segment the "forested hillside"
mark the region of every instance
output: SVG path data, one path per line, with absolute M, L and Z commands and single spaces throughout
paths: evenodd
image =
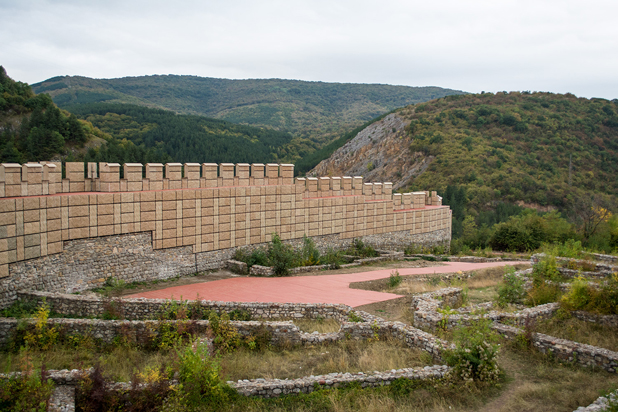
M 146 76 L 115 79 L 92 79 L 84 77 L 55 77 L 32 86 L 37 93 L 49 93 L 56 104 L 62 107 L 93 103 L 126 103 L 172 110 L 178 113 L 200 115 L 229 121 L 235 123 L 258 126 L 292 133 L 293 141 L 280 150 L 279 156 L 285 161 L 294 162 L 375 117 L 399 107 L 464 92 L 436 87 L 416 87 L 381 85 L 329 83 L 274 79 L 235 80 L 170 75 L 166 76 Z
M 166 154 L 176 162 L 214 162 L 218 163 L 225 162 L 272 162 L 277 160 L 279 150 L 291 141 L 291 134 L 267 129 L 235 124 L 225 121 L 198 116 L 178 115 L 170 111 L 125 104 L 96 103 L 69 107 L 68 109 L 103 131 L 119 139 L 126 139 L 138 146 L 143 145 Z M 108 157 L 104 151 L 90 150 L 87 159 L 97 160 Z
M 512 93 L 454 95 L 402 108 L 389 117 L 369 126 L 312 171 L 316 175 L 330 174 L 335 175 L 361 171 L 368 179 L 390 181 L 403 190 L 438 190 L 453 210 L 453 234 L 455 238 L 465 238 L 468 245 L 507 248 L 494 234 L 500 226 L 492 227 L 498 223 L 513 220 L 515 229 L 507 235 L 520 243 L 515 249 L 523 250 L 536 247 L 544 240 L 565 240 L 577 233 L 583 242 L 607 250 L 618 246 L 618 219 L 614 216 L 618 187 L 618 101 L 578 98 L 570 94 L 528 93 Z M 532 215 L 524 217 L 526 207 L 542 212 L 559 210 L 563 216 L 543 217 Z M 604 226 L 604 236 L 598 235 Z M 612 241 L 609 233 L 616 232 Z
M 58 108 L 47 93 L 35 95 L 28 84 L 12 80 L 7 74 L 4 68 L 0 65 L 0 162 L 24 163 L 30 161 L 53 160 L 63 159 L 68 160 L 83 160 L 88 149 L 93 153 L 100 153 L 104 161 L 121 162 L 169 161 L 171 157 L 155 148 L 149 150 L 143 145 L 138 146 L 129 141 L 120 141 L 94 127 L 91 123 L 78 119 L 75 115 Z
M 573 96 L 542 93 L 516 93 L 512 92 L 449 97 L 406 108 L 400 113 L 411 122 L 407 128 L 410 141 L 410 151 L 436 156 L 435 160 L 424 173 L 411 182 L 412 187 L 433 187 L 445 189 L 449 185 L 464 185 L 469 196 L 479 207 L 496 201 L 523 202 L 566 209 L 576 198 L 598 192 L 614 196 L 618 195 L 618 102 L 601 99 L 586 99 Z

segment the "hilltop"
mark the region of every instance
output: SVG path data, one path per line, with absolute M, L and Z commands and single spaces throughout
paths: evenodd
M 334 153 L 310 171 L 309 175 L 363 175 L 367 181 L 391 181 L 399 191 L 422 190 L 438 190 L 453 212 L 453 236 L 452 251 L 456 252 L 466 247 L 477 248 L 493 247 L 502 250 L 534 250 L 543 242 L 564 241 L 568 239 L 581 240 L 585 246 L 608 252 L 618 247 L 618 215 L 614 215 L 618 192 L 618 101 L 578 98 L 571 94 L 529 93 L 506 93 L 451 96 L 402 108 L 369 125 L 347 141 L 340 140 Z
M 9 77 L 4 68 L 0 65 L 0 162 L 24 163 L 30 161 L 49 160 L 127 162 L 255 162 L 276 161 L 282 150 L 293 139 L 289 133 L 268 129 L 235 124 L 226 121 L 199 116 L 177 115 L 171 111 L 126 104 L 91 103 L 69 107 L 70 111 L 58 108 L 47 93 L 35 94 L 28 84 L 15 81 Z
M 124 103 L 171 110 L 181 114 L 200 115 L 241 124 L 263 127 L 291 133 L 295 138 L 284 157 L 285 161 L 295 161 L 314 151 L 345 132 L 389 111 L 409 104 L 421 102 L 452 94 L 462 94 L 462 91 L 433 87 L 415 87 L 374 84 L 347 84 L 275 79 L 230 80 L 192 76 L 157 75 L 112 79 L 94 79 L 78 76 L 55 77 L 33 85 L 35 93 L 49 93 L 60 108 L 92 103 Z
M 598 192 L 614 196 L 618 195 L 618 101 L 578 98 L 570 94 L 530 93 L 510 92 L 450 96 L 402 108 L 364 129 L 310 172 L 319 175 L 361 174 L 370 179 L 393 181 L 396 187 L 418 189 L 434 188 L 445 191 L 448 185 L 464 185 L 470 198 L 479 207 L 500 201 L 523 202 L 541 207 L 565 207 L 576 197 Z

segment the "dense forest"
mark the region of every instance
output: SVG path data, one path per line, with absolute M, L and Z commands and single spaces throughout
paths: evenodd
M 272 162 L 278 159 L 277 154 L 279 149 L 291 140 L 291 134 L 268 129 L 235 124 L 225 121 L 198 116 L 178 115 L 170 111 L 125 104 L 94 103 L 67 107 L 68 110 L 91 123 L 98 128 L 121 140 L 128 140 L 138 146 L 143 145 L 166 154 L 175 161 L 183 163 L 188 162 L 229 162 L 233 163 Z M 108 155 L 101 150 L 91 149 L 87 155 L 87 159 L 104 159 Z
M 618 101 L 578 98 L 570 94 L 512 92 L 506 93 L 451 96 L 402 109 L 399 113 L 411 120 L 408 130 L 410 153 L 436 156 L 428 170 L 410 182 L 410 189 L 438 188 L 453 211 L 453 236 L 469 246 L 509 249 L 495 234 L 518 239 L 519 246 L 513 248 L 523 250 L 532 249 L 543 241 L 557 241 L 575 237 L 606 251 L 618 246 L 618 221 L 614 215 L 618 185 Z M 531 208 L 549 213 L 534 213 L 524 207 Z M 537 239 L 528 244 L 531 237 Z M 523 231 L 531 236 L 522 236 Z
M 230 80 L 190 76 L 159 75 L 112 79 L 92 79 L 84 77 L 55 77 L 32 86 L 37 93 L 49 93 L 56 104 L 62 108 L 84 104 L 99 103 L 124 103 L 171 110 L 181 114 L 200 115 L 229 121 L 234 123 L 257 126 L 291 133 L 294 138 L 287 144 L 278 149 L 277 157 L 286 162 L 295 162 L 375 117 L 398 107 L 464 92 L 436 87 L 417 87 L 382 85 L 328 83 L 275 79 Z
M 157 148 L 148 148 L 144 145 L 138 145 L 126 140 L 119 140 L 101 131 L 88 122 L 80 120 L 73 114 L 58 108 L 47 93 L 35 95 L 28 84 L 12 80 L 7 74 L 4 68 L 0 65 L 0 162 L 24 163 L 30 161 L 62 159 L 70 161 L 84 160 L 87 146 L 91 145 L 91 151 L 102 154 L 98 158 L 113 162 L 125 162 L 168 161 L 172 158 Z

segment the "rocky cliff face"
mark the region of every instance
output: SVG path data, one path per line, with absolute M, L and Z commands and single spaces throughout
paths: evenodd
M 424 172 L 434 158 L 433 156 L 426 156 L 421 153 L 414 153 L 410 151 L 410 138 L 404 128 L 411 122 L 396 113 L 392 113 L 381 120 L 374 123 L 361 131 L 351 140 L 332 154 L 329 158 L 321 162 L 306 175 L 311 176 L 363 176 L 366 182 L 392 182 L 395 190 L 405 186 L 411 178 Z

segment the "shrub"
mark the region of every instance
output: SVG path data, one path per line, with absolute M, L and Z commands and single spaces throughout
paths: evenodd
M 550 283 L 542 279 L 537 282 L 533 281 L 533 286 L 527 293 L 525 303 L 530 306 L 536 306 L 544 304 L 558 301 L 560 297 L 561 291 L 558 285 Z
M 348 314 L 348 321 L 351 322 L 364 322 L 364 321 L 356 312 L 352 311 L 351 310 Z
M 515 274 L 515 269 L 510 266 L 505 266 L 505 272 L 502 283 L 498 288 L 498 295 L 497 302 L 499 306 L 503 307 L 510 303 L 518 304 L 522 302 L 526 294 L 523 286 L 524 284 L 524 280 Z
M 618 314 L 618 274 L 613 274 L 611 278 L 603 285 L 599 288 L 593 288 L 584 278 L 578 278 L 572 285 L 568 292 L 564 295 L 560 301 L 562 308 L 569 311 L 576 310 L 583 310 L 607 315 Z
M 300 254 L 299 259 L 298 266 L 310 266 L 320 264 L 321 258 L 319 250 L 317 249 L 313 240 L 305 235 L 303 238 L 303 245 Z
M 169 321 L 159 321 L 151 335 L 150 347 L 154 349 L 159 349 L 165 351 L 189 342 L 195 339 L 195 323 L 186 319 L 173 322 Z
M 37 312 L 39 305 L 37 299 L 20 299 L 15 301 L 7 308 L 0 310 L 0 317 L 12 317 L 16 318 L 29 317 Z
M 328 265 L 330 269 L 339 269 L 341 266 L 342 257 L 341 259 L 341 253 L 335 251 L 331 248 L 329 248 L 326 254 L 321 258 L 321 262 L 324 264 Z
M 92 373 L 81 380 L 76 389 L 75 397 L 77 409 L 86 412 L 111 411 L 119 411 L 136 412 L 157 410 L 161 405 L 171 390 L 164 368 L 146 373 L 135 373 L 131 380 L 131 388 L 127 391 L 112 390 L 109 386 L 112 380 L 105 376 L 101 364 L 96 364 Z M 140 385 L 146 380 L 147 386 Z
M 19 412 L 26 411 L 43 412 L 47 411 L 47 402 L 54 388 L 53 382 L 46 378 L 46 373 L 43 368 L 40 372 L 27 371 L 18 376 L 0 380 L 0 410 L 10 412 Z
M 490 246 L 496 250 L 512 251 L 523 252 L 538 249 L 545 242 L 561 242 L 573 237 L 574 233 L 571 225 L 555 211 L 541 216 L 535 212 L 524 212 L 523 214 L 510 217 L 508 221 L 497 224 L 489 242 Z
M 560 280 L 560 276 L 555 256 L 553 255 L 545 255 L 540 261 L 533 265 L 533 270 L 532 275 L 533 279 L 541 280 L 545 280 L 556 281 Z
M 289 245 L 284 244 L 275 232 L 272 236 L 272 240 L 269 246 L 267 254 L 270 265 L 273 267 L 274 274 L 277 276 L 287 276 L 289 273 L 289 269 L 293 267 L 294 262 L 297 261 L 293 248 Z
M 232 392 L 220 379 L 221 368 L 218 358 L 213 358 L 208 355 L 207 350 L 202 344 L 195 348 L 187 347 L 177 351 L 178 356 L 179 384 L 172 393 L 162 409 L 167 411 L 184 410 L 193 410 L 198 407 L 202 410 L 224 410 Z
M 389 278 L 388 281 L 388 285 L 390 288 L 394 288 L 400 285 L 403 279 L 402 278 L 397 270 L 395 270 L 395 271 L 391 273 Z
M 229 316 L 225 312 L 219 316 L 214 312 L 211 312 L 209 319 L 210 327 L 214 337 L 213 342 L 214 346 L 220 353 L 224 353 L 232 351 L 238 348 L 242 342 L 240 336 L 235 328 L 231 325 Z
M 454 330 L 453 335 L 453 342 L 457 348 L 450 350 L 444 350 L 444 358 L 448 365 L 453 367 L 456 376 L 466 381 L 471 381 L 475 380 L 479 381 L 490 382 L 498 380 L 500 374 L 500 370 L 497 363 L 497 358 L 499 347 L 497 343 L 498 339 L 497 333 L 490 328 L 491 321 L 486 319 L 482 319 L 467 327 L 460 327 Z
M 591 289 L 586 280 L 579 276 L 571 285 L 570 289 L 562 297 L 560 302 L 562 307 L 567 310 L 582 310 L 588 305 L 591 299 Z
M 24 337 L 24 341 L 29 347 L 36 348 L 43 350 L 49 350 L 57 341 L 59 332 L 57 328 L 48 326 L 47 323 L 50 311 L 49 307 L 45 301 L 43 301 L 35 316 L 36 321 L 34 327 L 28 328 Z
M 264 249 L 260 248 L 256 248 L 250 253 L 243 249 L 237 249 L 234 255 L 234 260 L 245 262 L 249 268 L 254 265 L 267 266 L 269 265 L 267 253 Z
M 353 242 L 350 248 L 345 253 L 355 256 L 368 258 L 371 257 L 378 257 L 379 253 L 370 245 L 365 245 L 363 241 L 357 238 Z

